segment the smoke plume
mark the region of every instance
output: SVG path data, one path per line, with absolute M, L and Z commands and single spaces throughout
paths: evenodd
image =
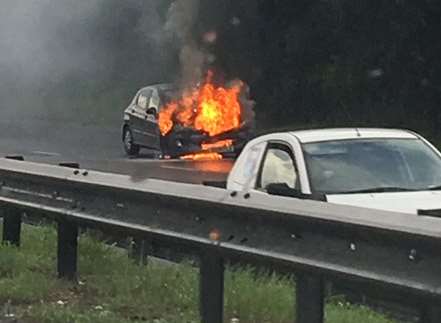
M 215 37 L 205 37 L 205 35 L 210 35 L 210 33 L 201 33 L 195 29 L 199 16 L 200 0 L 176 0 L 170 5 L 167 15 L 167 19 L 164 28 L 166 35 L 178 45 L 180 68 L 180 82 L 182 86 L 188 86 L 197 83 L 203 76 L 206 65 L 214 61 L 214 55 L 208 51 L 207 46 L 202 45 L 216 41 L 215 32 L 210 32 Z
M 206 12 L 202 13 L 201 0 L 175 0 L 168 9 L 167 18 L 164 27 L 164 31 L 168 39 L 178 45 L 180 68 L 180 75 L 179 80 L 182 88 L 186 88 L 191 87 L 202 80 L 207 69 L 210 66 L 216 61 L 216 56 L 212 49 L 218 39 L 218 33 L 216 29 L 222 23 L 222 19 L 218 17 L 225 8 L 219 8 L 219 4 L 210 6 L 205 2 L 204 8 Z M 231 87 L 240 83 L 242 88 L 240 99 L 242 106 L 242 112 L 241 117 L 243 122 L 250 128 L 254 128 L 255 115 L 254 110 L 255 102 L 250 99 L 250 90 L 247 84 L 238 80 L 233 80 L 225 84 Z M 215 11 L 218 14 L 217 21 L 211 21 L 211 25 L 200 21 L 204 14 L 210 17 Z M 225 23 L 237 26 L 240 22 L 237 17 Z

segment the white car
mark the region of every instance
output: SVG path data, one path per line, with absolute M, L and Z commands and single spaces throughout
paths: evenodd
M 235 163 L 227 181 L 227 188 L 236 191 L 254 192 L 256 194 L 276 194 L 301 198 L 317 199 L 334 203 L 414 214 L 441 214 L 441 153 L 423 137 L 411 131 L 390 129 L 350 128 L 325 129 L 277 133 L 261 136 L 248 143 Z

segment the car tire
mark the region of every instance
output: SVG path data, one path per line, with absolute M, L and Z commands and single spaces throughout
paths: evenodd
M 140 150 L 140 146 L 136 144 L 134 144 L 134 138 L 131 129 L 127 126 L 125 126 L 123 132 L 123 143 L 124 149 L 127 155 L 130 156 L 136 156 L 138 155 Z

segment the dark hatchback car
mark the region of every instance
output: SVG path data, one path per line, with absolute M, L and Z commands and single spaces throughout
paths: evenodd
M 250 137 L 250 131 L 244 128 L 220 134 L 214 137 L 210 137 L 206 134 L 191 128 L 187 128 L 176 125 L 170 133 L 165 136 L 161 136 L 158 123 L 158 115 L 162 107 L 176 97 L 177 91 L 175 87 L 171 84 L 158 84 L 145 87 L 138 91 L 136 95 L 124 112 L 124 121 L 122 129 L 122 139 L 125 152 L 130 156 L 137 156 L 141 148 L 149 149 L 159 153 L 159 157 L 168 156 L 173 158 L 189 154 L 197 153 L 202 151 L 202 145 L 213 143 L 223 140 L 229 139 L 233 141 L 233 146 L 210 149 L 210 152 L 218 152 L 224 156 L 233 157 L 238 155 Z
M 160 107 L 166 102 L 168 98 L 173 97 L 174 89 L 171 84 L 159 84 L 145 87 L 138 91 L 136 95 L 124 112 L 124 121 L 122 131 L 122 138 L 125 152 L 130 156 L 136 156 L 139 152 L 141 148 L 146 148 L 157 151 L 162 151 L 161 142 L 161 138 L 158 125 L 158 115 Z

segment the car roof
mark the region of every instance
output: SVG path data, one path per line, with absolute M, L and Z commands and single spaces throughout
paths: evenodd
M 297 138 L 301 143 L 305 143 L 335 140 L 355 139 L 364 138 L 411 138 L 415 139 L 419 137 L 414 133 L 408 130 L 381 128 L 331 128 L 327 129 L 301 130 L 288 132 Z
M 141 91 L 149 89 L 156 89 L 160 91 L 173 90 L 176 88 L 174 84 L 172 83 L 161 83 L 159 84 L 155 84 L 146 86 L 140 89 L 139 91 Z

